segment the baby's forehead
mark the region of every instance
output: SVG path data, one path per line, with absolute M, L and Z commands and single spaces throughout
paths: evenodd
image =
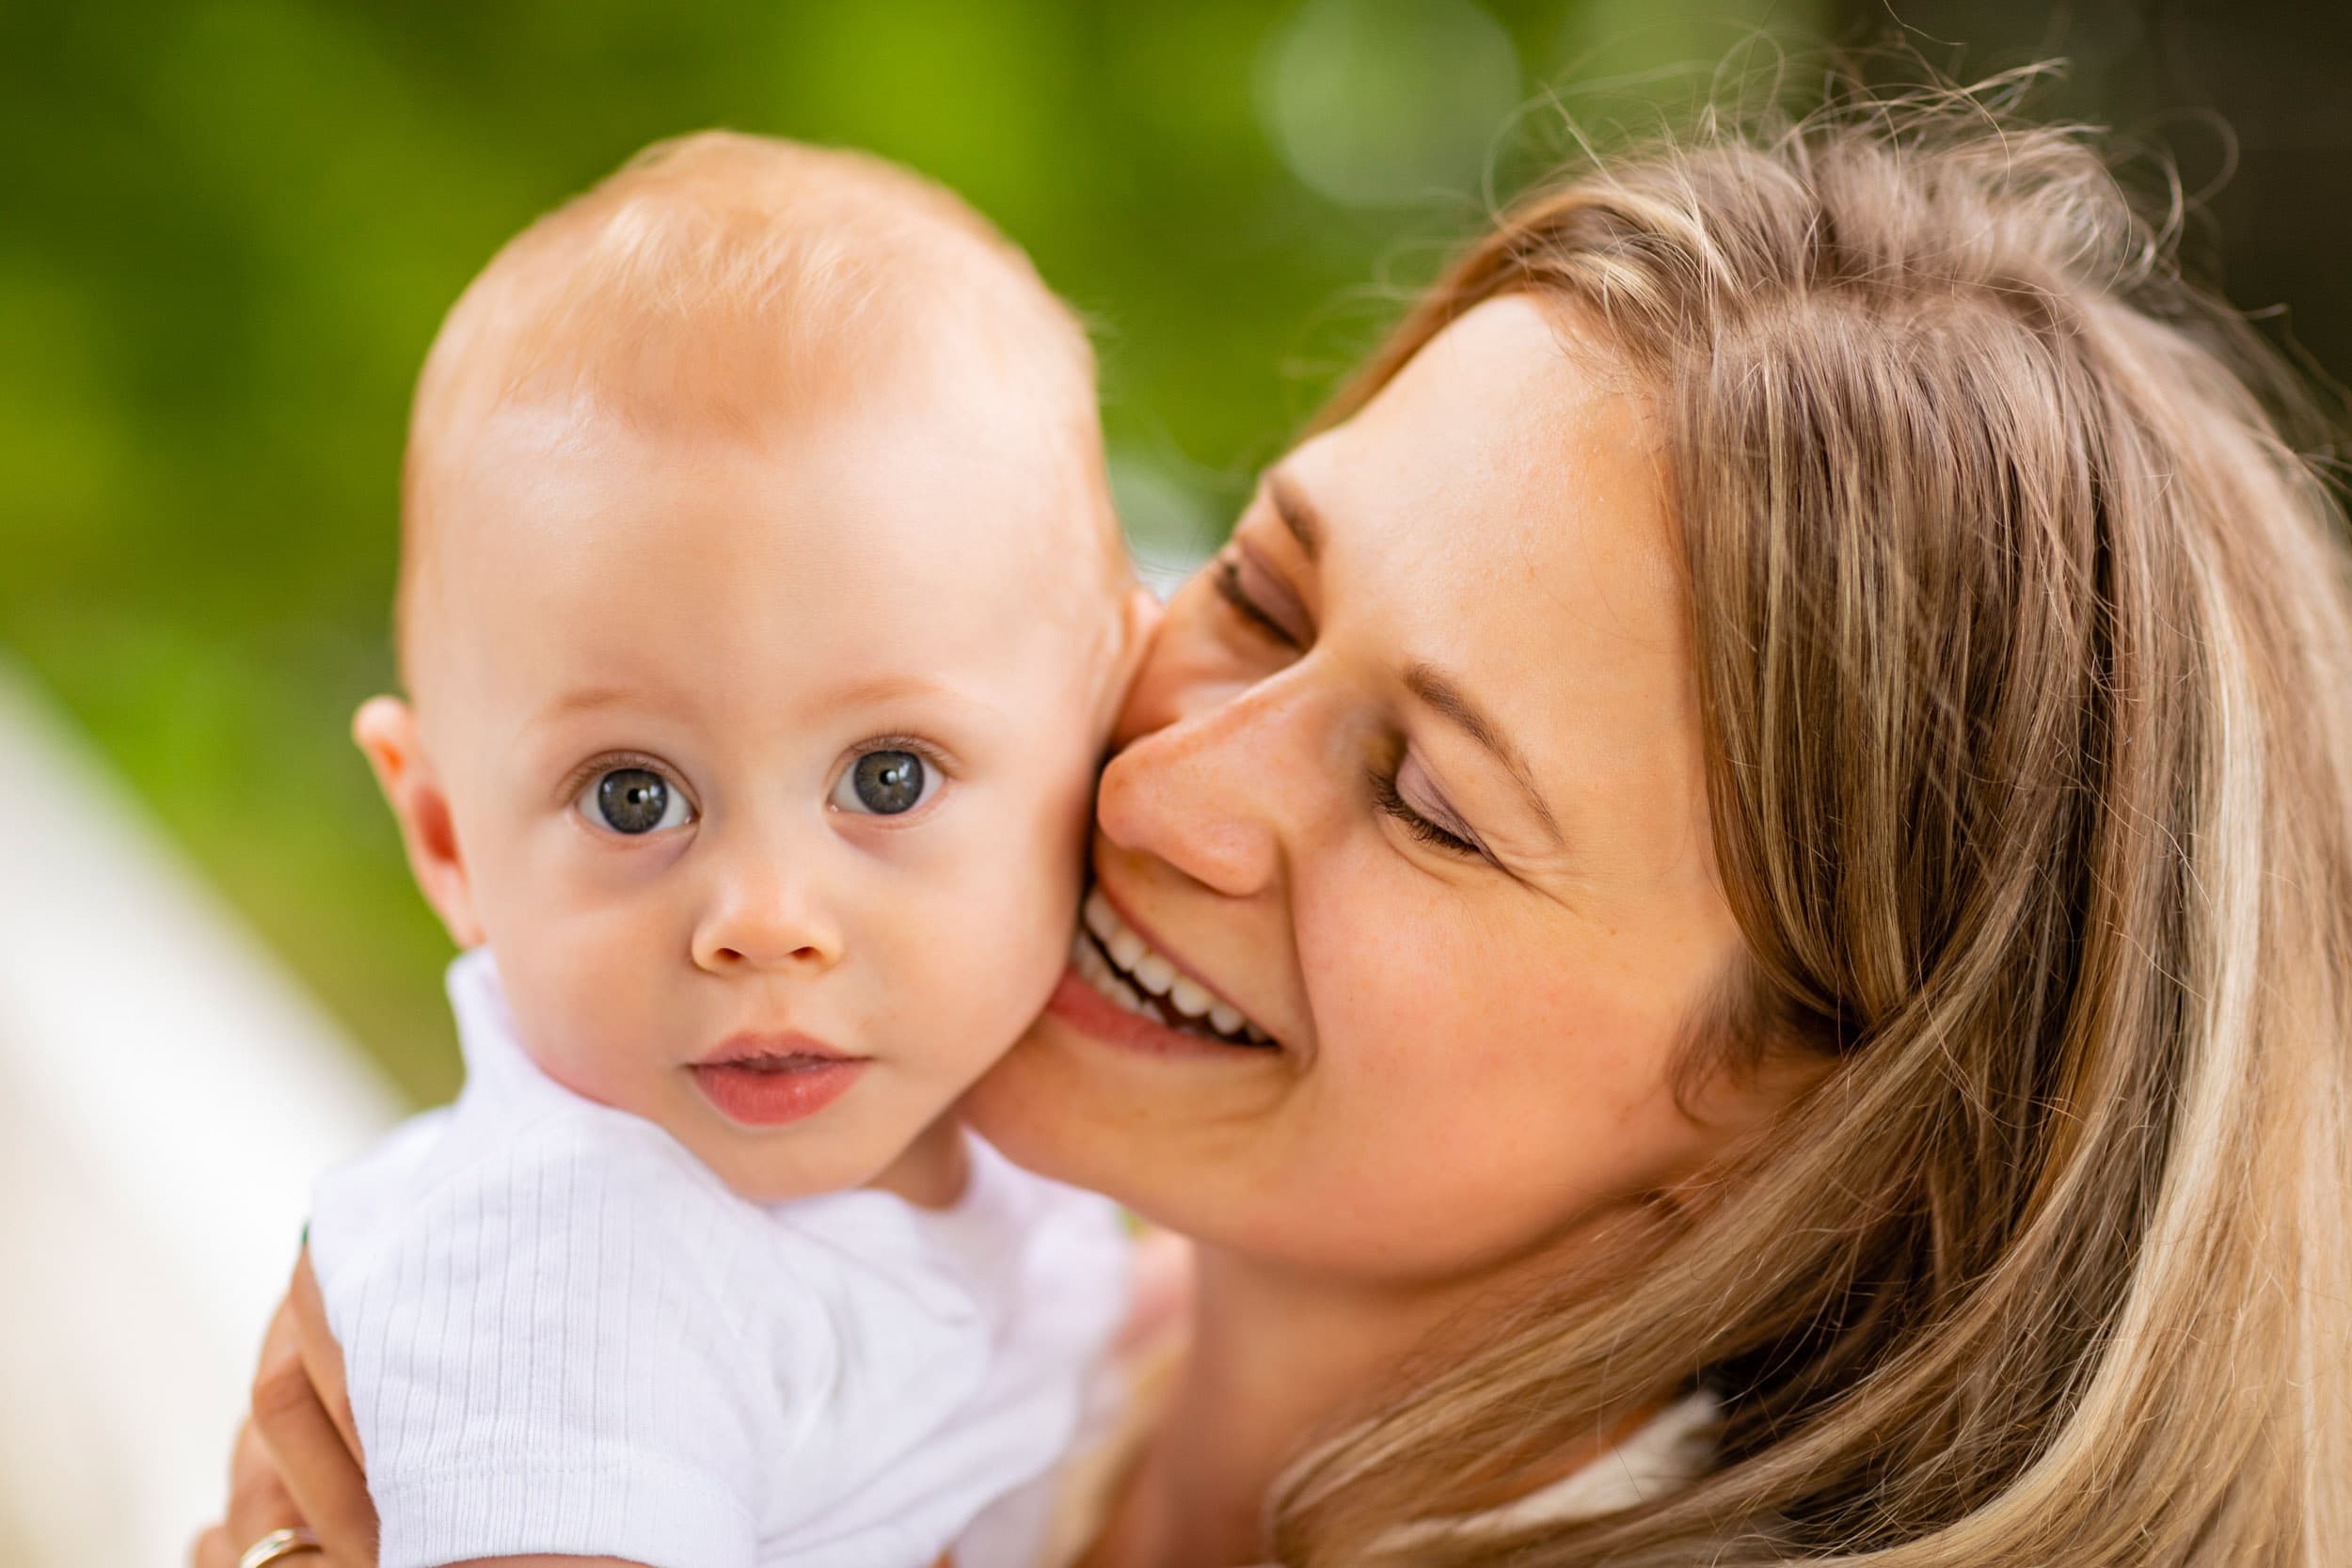
M 1078 482 L 1045 442 L 1004 418 L 999 404 L 952 381 L 884 383 L 754 434 L 643 428 L 612 416 L 542 408 L 506 409 L 484 430 L 466 493 L 449 502 L 433 589 L 413 630 L 421 658 L 489 675 L 528 665 L 539 689 L 581 678 L 611 686 L 636 673 L 687 685 L 695 670 L 776 693 L 801 692 L 833 671 L 860 668 L 986 681 L 1057 656 L 1057 626 L 1083 635 L 1115 596 L 1119 579 L 1103 566 L 1100 540 L 1111 524 L 1099 487 Z
M 851 372 L 814 375 L 807 386 L 740 420 L 646 419 L 634 406 L 593 403 L 508 404 L 479 427 L 442 506 L 453 537 L 502 542 L 496 554 L 634 556 L 687 552 L 701 563 L 810 575 L 861 573 L 914 581 L 933 568 L 975 574 L 977 587 L 1002 566 L 1016 576 L 1069 554 L 1106 518 L 1104 488 L 1048 416 L 1014 392 L 924 355 L 899 354 L 892 364 L 863 355 Z
M 484 458 L 515 459 L 515 448 L 490 436 L 551 420 L 564 433 L 550 450 L 572 459 L 592 455 L 615 434 L 688 452 L 733 443 L 752 451 L 789 444 L 813 427 L 854 431 L 914 405 L 930 412 L 928 429 L 898 417 L 886 440 L 866 442 L 881 463 L 919 461 L 961 422 L 994 418 L 998 469 L 1053 472 L 1083 485 L 1100 469 L 1089 352 L 1083 333 L 1015 249 L 946 192 L 876 159 L 714 133 L 677 144 L 534 226 L 497 259 L 452 312 L 420 382 L 404 490 L 404 639 L 418 579 L 429 576 L 444 532 L 480 515 L 468 498 L 487 482 Z M 1017 532 L 1035 535 L 1055 519 L 1049 512 Z

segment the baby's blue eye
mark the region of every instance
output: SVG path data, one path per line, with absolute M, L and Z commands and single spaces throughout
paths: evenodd
M 895 816 L 908 812 L 923 802 L 933 791 L 933 778 L 920 756 L 903 750 L 880 749 L 858 754 L 834 789 L 831 803 L 838 809 L 866 815 Z
M 646 768 L 631 767 L 608 770 L 590 783 L 576 806 L 595 824 L 621 834 L 634 836 L 687 824 L 694 816 L 683 794 L 659 773 Z

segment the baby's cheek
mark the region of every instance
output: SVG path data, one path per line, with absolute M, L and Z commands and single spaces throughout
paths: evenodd
M 929 942 L 929 958 L 948 979 L 961 1024 L 990 1049 L 1007 1048 L 1037 1015 L 1067 963 L 1076 918 L 1077 869 L 1075 857 L 1056 845 L 1031 839 L 1025 855 L 993 854 L 982 882 L 942 913 L 940 932 Z
M 644 1114 L 649 1061 L 682 1043 L 675 1037 L 693 1022 L 661 1003 L 661 988 L 647 957 L 644 934 L 626 921 L 597 917 L 583 911 L 565 918 L 544 918 L 531 942 L 498 947 L 501 977 L 518 1030 L 533 1060 L 558 1083 L 587 1099 Z
M 566 1046 L 554 1060 L 541 1062 L 542 1069 L 570 1091 L 593 1101 L 651 1117 L 654 1113 L 643 1070 L 627 1070 L 613 1053 L 598 1050 L 595 1041 L 583 1037 L 577 1027 L 568 1034 Z
M 618 1045 L 618 1037 L 627 1025 L 614 1012 L 596 1004 L 602 999 L 596 991 L 559 988 L 550 995 L 531 995 L 509 984 L 509 997 L 527 1050 L 539 1069 L 571 1092 L 596 1102 L 644 1114 L 646 1096 L 639 1063 Z

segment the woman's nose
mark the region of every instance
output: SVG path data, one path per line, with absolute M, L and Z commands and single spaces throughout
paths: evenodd
M 1280 874 L 1286 837 L 1295 832 L 1329 782 L 1309 758 L 1313 729 L 1310 705 L 1295 668 L 1256 684 L 1227 687 L 1211 702 L 1185 705 L 1185 716 L 1130 741 L 1105 767 L 1098 792 L 1097 820 L 1107 838 L 1123 849 L 1154 856 L 1221 895 L 1242 898 L 1262 892 Z
M 841 931 L 803 878 L 767 868 L 727 876 L 693 934 L 692 954 L 696 965 L 708 973 L 825 973 L 839 961 L 843 949 Z

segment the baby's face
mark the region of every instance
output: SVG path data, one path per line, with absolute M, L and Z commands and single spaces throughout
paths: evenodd
M 433 584 L 415 623 L 419 735 L 446 796 L 471 919 L 493 948 L 524 1043 L 545 1070 L 579 1093 L 661 1124 L 740 1193 L 768 1201 L 873 1181 L 1019 1036 L 1065 965 L 1121 609 L 1102 569 L 1076 564 L 1105 499 L 1022 408 L 992 405 L 933 372 L 912 371 L 755 440 L 674 436 L 512 412 L 484 436 L 439 522 Z

